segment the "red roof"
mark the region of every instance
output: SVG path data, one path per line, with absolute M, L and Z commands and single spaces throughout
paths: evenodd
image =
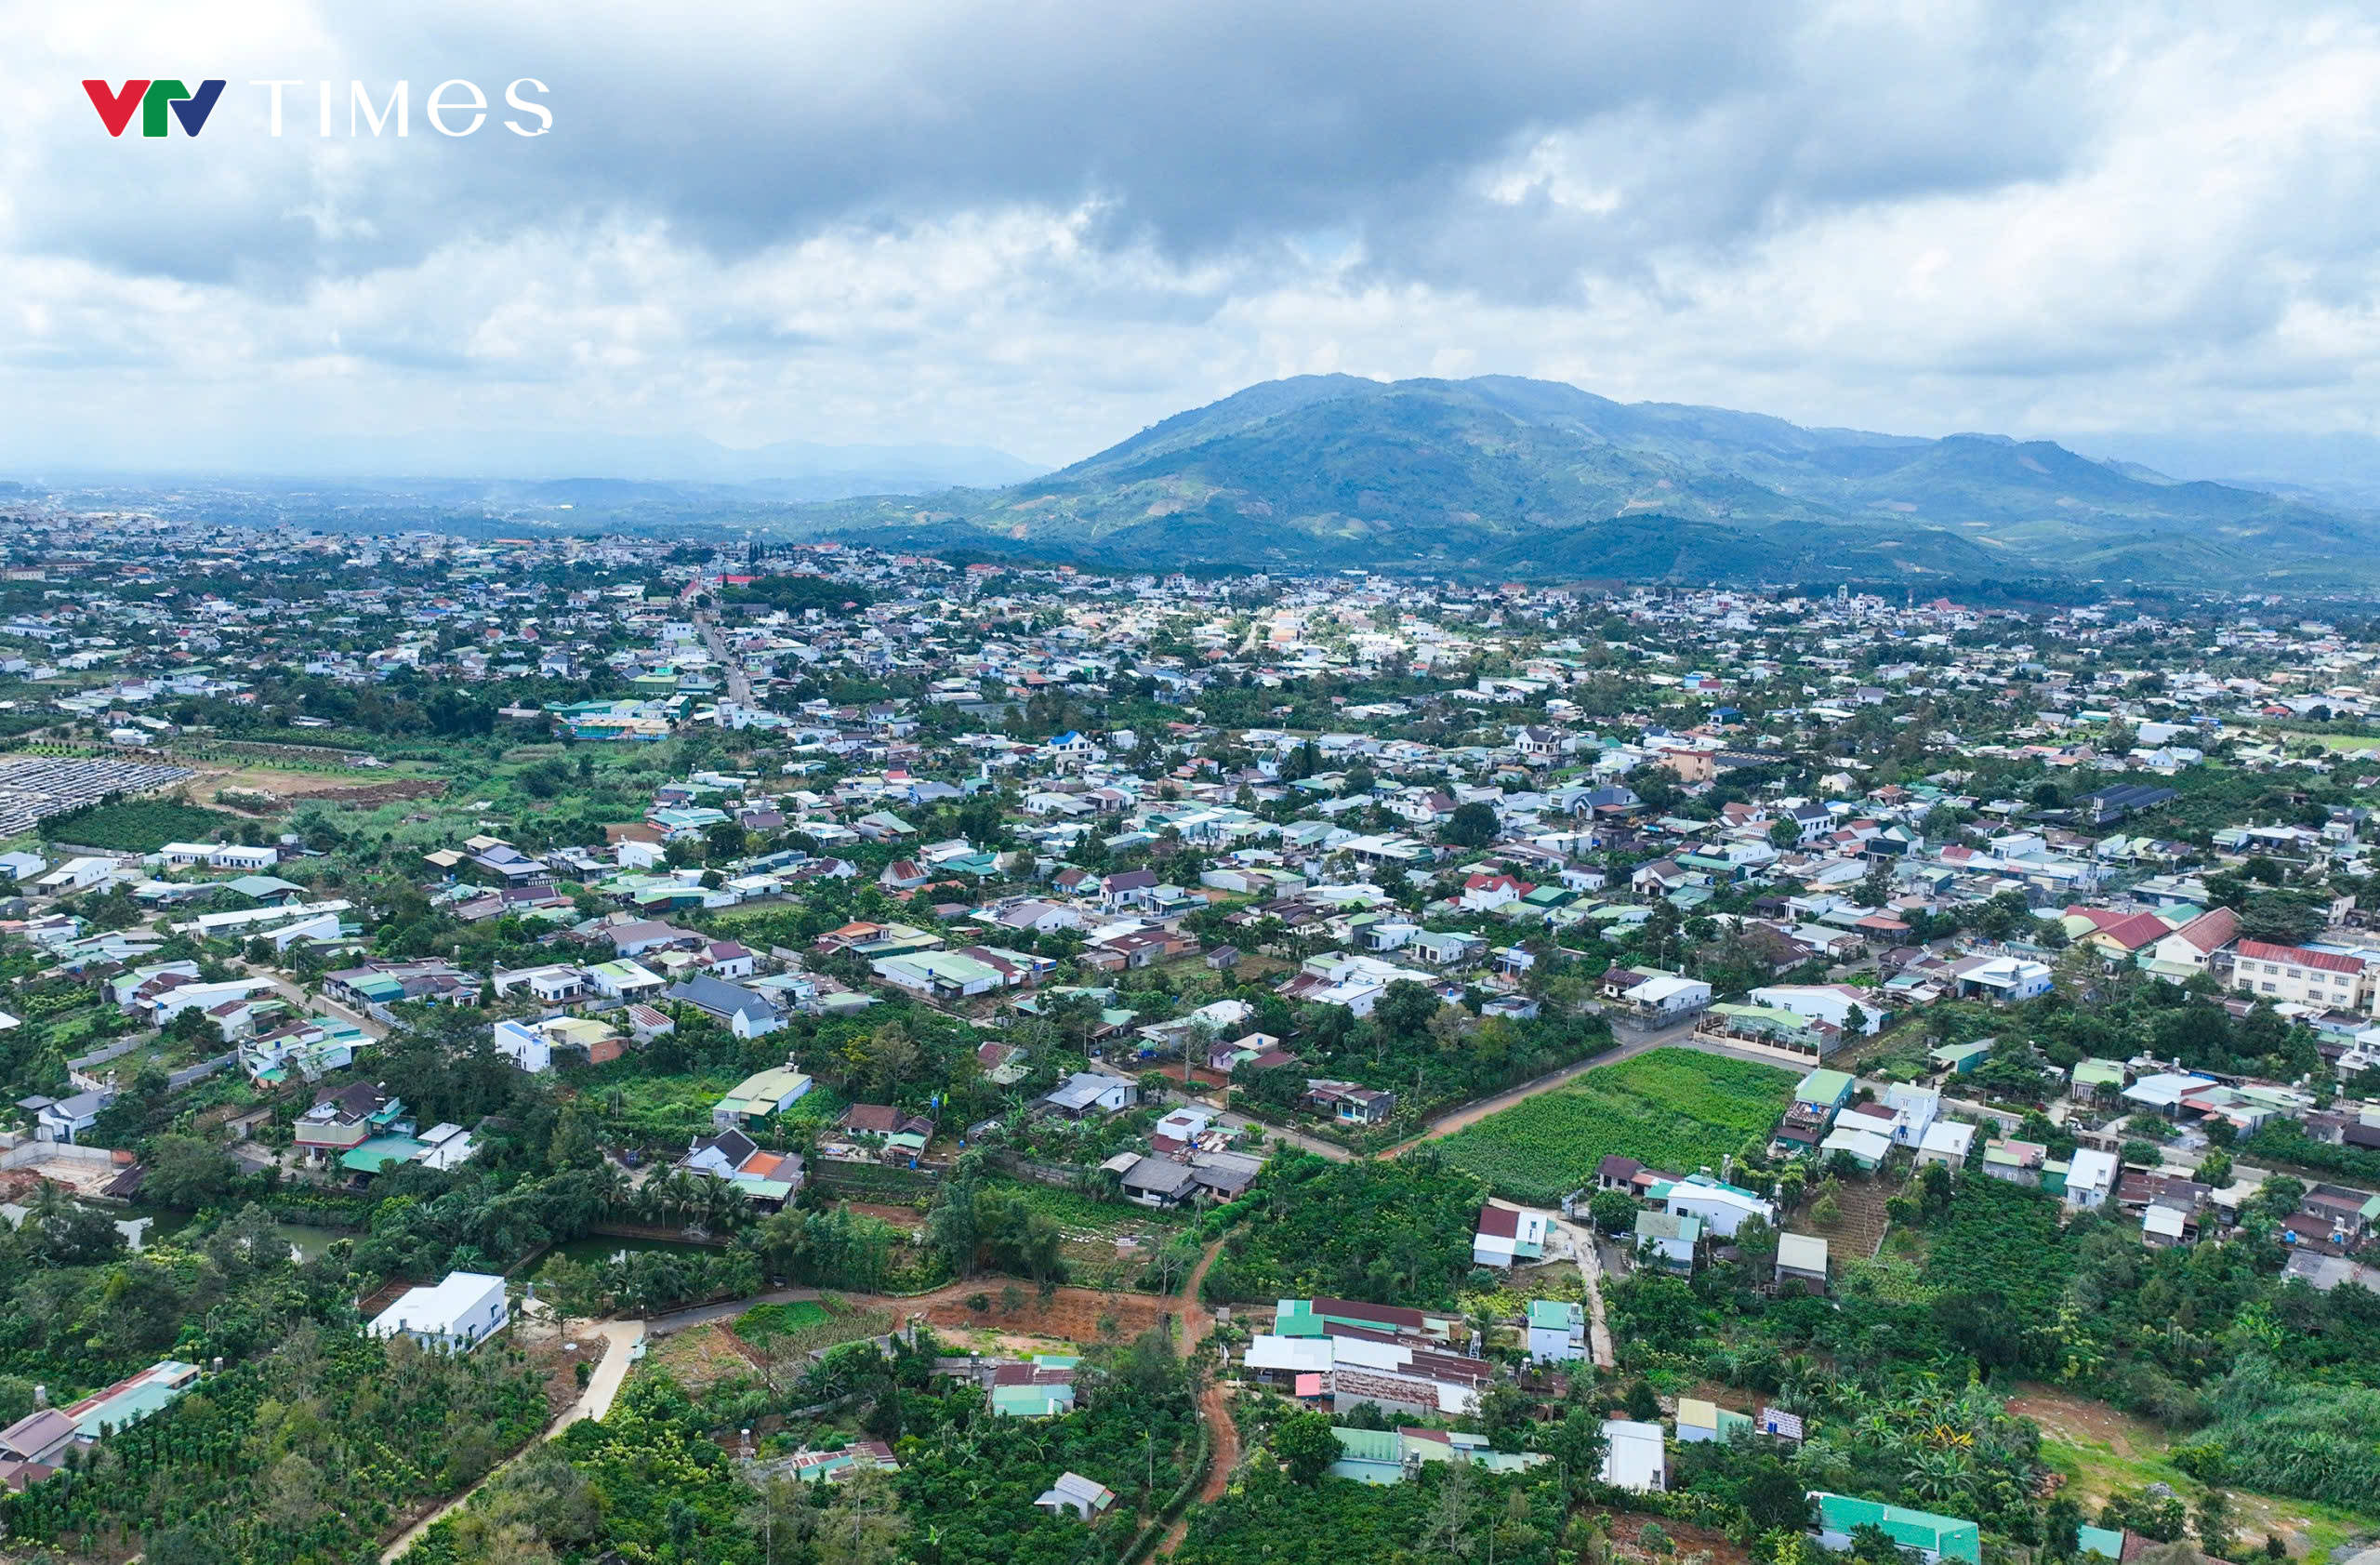
M 2096 932 L 2096 936 L 2115 942 L 2127 950 L 2135 950 L 2163 938 L 2173 931 L 2163 921 L 2153 914 L 2144 912 L 2132 915 L 2111 923 L 2101 923 Z
M 2175 932 L 2202 952 L 2212 952 L 2229 943 L 2237 935 L 2239 914 L 2229 908 L 2216 908 L 2201 915 Z
M 2362 960 L 2339 954 L 2313 950 L 2298 947 L 2282 946 L 2255 941 L 2243 940 L 2239 944 L 2240 956 L 2266 962 L 2292 963 L 2302 967 L 2349 975 L 2360 974 L 2366 966 Z

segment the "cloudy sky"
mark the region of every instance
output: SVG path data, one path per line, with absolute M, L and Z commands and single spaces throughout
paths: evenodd
M 325 435 L 562 430 L 767 441 L 980 444 L 1057 463 L 1253 381 L 1303 372 L 1541 375 L 1619 398 L 1699 401 L 1911 433 L 1987 429 L 2097 444 L 2178 436 L 2162 453 L 2267 434 L 2373 433 L 2380 207 L 2380 33 L 2369 7 L 2094 3 L 1404 5 L 1398 1 L 797 0 L 743 7 L 546 0 L 0 6 L 0 459 L 42 465 L 243 462 Z M 231 82 L 199 139 L 109 138 L 80 81 L 171 76 Z M 350 135 L 351 80 L 383 102 L 398 79 L 411 84 L 410 137 Z M 495 99 L 475 135 L 437 135 L 423 101 L 451 77 Z M 502 94 L 519 77 L 544 82 L 551 132 L 516 136 Z M 268 79 L 286 79 L 283 136 L 270 135 Z M 324 79 L 336 134 L 318 134 Z

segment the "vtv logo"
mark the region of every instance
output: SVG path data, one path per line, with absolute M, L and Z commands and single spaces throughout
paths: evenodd
M 122 136 L 137 106 L 141 112 L 143 137 L 163 139 L 168 135 L 167 109 L 178 120 L 186 136 L 196 138 L 202 131 L 227 83 L 220 79 L 204 80 L 194 95 L 179 79 L 127 80 L 120 89 L 112 88 L 104 79 L 86 79 L 82 83 L 111 137 Z

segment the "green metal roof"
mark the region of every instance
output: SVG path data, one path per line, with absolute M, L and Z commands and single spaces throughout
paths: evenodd
M 369 1138 L 341 1156 L 341 1166 L 352 1172 L 378 1174 L 388 1162 L 402 1164 L 412 1160 L 426 1149 L 425 1144 L 410 1136 L 399 1135 L 382 1135 Z
M 1806 1075 L 1796 1088 L 1794 1095 L 1797 1101 L 1838 1105 L 1849 1096 L 1854 1087 L 1854 1079 L 1843 1071 L 1820 1068 Z
M 1966 1561 L 1968 1565 L 1979 1565 L 1979 1535 L 1977 1522 L 1820 1492 L 1816 1493 L 1823 1531 L 1848 1534 L 1860 1526 L 1878 1526 L 1899 1545 L 1937 1552 L 1942 1558 Z

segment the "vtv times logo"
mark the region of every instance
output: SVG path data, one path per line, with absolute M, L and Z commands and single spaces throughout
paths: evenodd
M 165 139 L 178 121 L 185 137 L 196 138 L 205 126 L 226 87 L 225 79 L 205 79 L 194 93 L 178 79 L 128 79 L 115 87 L 103 79 L 86 79 L 82 84 L 110 137 L 122 138 L 139 110 L 143 138 Z M 458 139 L 475 134 L 489 119 L 490 99 L 472 81 L 451 78 L 431 90 L 423 102 L 423 116 L 440 135 Z M 366 82 L 347 83 L 348 135 L 380 137 L 392 123 L 400 139 L 411 135 L 412 99 L 408 81 L 396 82 L 385 103 L 376 104 Z M 547 134 L 554 127 L 552 110 L 533 99 L 550 90 L 536 78 L 517 78 L 504 88 L 504 101 L 511 110 L 536 118 L 534 126 L 509 116 L 502 123 L 516 135 L 532 138 Z M 284 136 L 284 88 L 306 86 L 304 80 L 263 80 L 246 84 L 268 90 L 270 136 Z M 319 135 L 334 137 L 334 84 L 319 82 Z

